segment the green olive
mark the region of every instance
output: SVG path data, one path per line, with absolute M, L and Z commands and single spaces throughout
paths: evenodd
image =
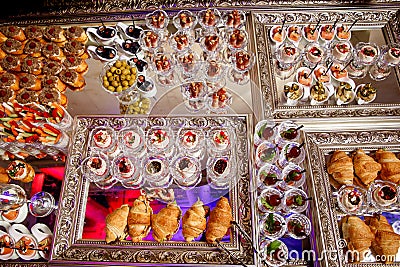
M 120 85 L 116 88 L 116 92 L 122 92 L 123 90 L 122 86 Z
M 129 82 L 125 80 L 124 79 L 121 83 L 123 87 L 128 87 L 129 86 Z
M 116 67 L 112 66 L 110 69 L 111 72 L 114 73 L 116 73 L 114 72 L 118 69 Z
M 114 64 L 114 65 L 116 68 L 120 68 L 122 65 L 124 63 L 119 60 L 117 60 Z
M 107 89 L 113 92 L 115 91 L 115 88 L 112 86 L 108 86 Z
M 117 81 L 113 81 L 111 84 L 112 86 L 117 87 L 121 84 Z
M 105 80 L 103 82 L 103 86 L 106 88 L 108 88 L 109 84 L 110 85 L 109 81 Z

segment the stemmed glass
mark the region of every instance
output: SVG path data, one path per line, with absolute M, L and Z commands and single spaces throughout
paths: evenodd
M 50 193 L 42 191 L 35 194 L 28 200 L 26 193 L 24 189 L 18 185 L 14 184 L 0 184 L 0 210 L 5 211 L 18 209 L 27 202 L 29 211 L 33 216 L 38 217 L 44 217 L 48 215 L 57 208 L 54 197 Z
M 391 67 L 395 67 L 400 65 L 400 45 L 396 43 L 390 43 L 392 44 L 385 45 L 381 47 L 381 54 L 376 64 L 370 67 L 369 74 L 373 80 L 380 81 L 385 79 L 390 75 L 391 71 Z
M 234 54 L 232 58 L 232 67 L 228 77 L 230 78 L 230 80 L 237 84 L 242 85 L 248 83 L 250 79 L 249 76 L 249 70 L 254 66 L 255 62 L 255 56 L 253 52 L 244 50 L 237 50 Z
M 293 67 L 300 61 L 301 57 L 300 49 L 290 42 L 286 40 L 281 44 L 279 46 L 274 53 L 274 57 L 275 57 L 278 63 L 273 65 L 277 70 L 277 76 L 281 78 L 281 79 L 285 79 L 290 76 L 293 72 L 295 68 Z
M 207 58 L 214 59 L 217 57 L 224 47 L 225 46 L 224 41 L 222 37 L 218 31 L 214 30 L 209 30 L 211 31 L 206 31 L 200 39 L 200 45 L 202 49 L 207 56 Z
M 198 72 L 201 67 L 203 62 L 200 59 L 199 55 L 195 52 L 190 49 L 183 53 L 179 53 L 175 54 L 175 59 L 177 63 L 177 64 L 182 71 L 181 74 L 183 80 L 189 80 L 193 78 Z

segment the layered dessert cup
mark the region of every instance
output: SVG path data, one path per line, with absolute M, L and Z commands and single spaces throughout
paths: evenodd
M 295 46 L 295 45 L 288 41 L 284 41 L 275 51 L 275 55 L 278 61 L 282 64 L 295 64 L 300 60 L 301 56 L 301 54 L 299 48 Z
M 177 31 L 177 32 L 171 35 L 169 41 L 171 48 L 175 51 L 179 53 L 185 52 L 185 51 L 189 50 L 192 45 L 193 45 L 194 41 L 193 36 L 188 33 L 184 31 Z
M 207 180 L 210 186 L 215 189 L 225 189 L 230 187 L 235 180 L 235 169 L 234 171 L 235 161 L 232 156 L 217 156 L 215 157 L 210 157 L 207 161 Z
M 311 222 L 309 218 L 303 214 L 299 213 L 295 213 L 286 218 L 287 232 L 289 236 L 293 238 L 298 240 L 307 238 L 310 234 L 312 229 Z
M 379 57 L 379 48 L 376 44 L 372 43 L 369 43 L 359 42 L 355 47 L 357 62 L 364 65 L 371 65 L 375 64 Z
M 217 128 L 210 129 L 207 136 L 209 152 L 212 154 L 219 153 L 224 153 L 232 149 L 235 141 L 235 137 L 234 134 L 230 129 L 222 127 L 215 127 Z
M 393 43 L 383 47 L 382 48 L 383 61 L 386 63 L 390 66 L 398 66 L 400 63 L 400 45 L 396 43 Z
M 126 151 L 133 154 L 138 156 L 142 156 L 144 151 L 145 151 L 145 136 L 143 131 L 140 127 L 136 126 L 130 126 L 132 127 L 128 127 L 121 129 L 118 133 L 118 139 L 119 145 L 121 150 Z
M 201 128 L 189 127 L 187 128 L 181 128 L 179 129 L 177 134 L 178 138 L 178 146 L 181 151 L 181 152 L 185 152 L 189 155 L 194 156 L 192 157 L 202 158 L 203 155 L 204 157 L 205 143 L 205 136 L 204 132 Z
M 355 215 L 358 214 L 362 214 L 366 208 L 368 203 L 367 202 L 367 197 L 366 192 L 363 188 L 353 185 L 343 185 L 338 191 L 336 197 L 338 205 L 341 211 L 347 214 Z
M 244 27 L 246 20 L 246 16 L 245 12 L 235 9 L 234 10 L 228 11 L 223 14 L 222 18 L 224 22 L 225 27 L 229 28 L 239 29 L 243 27 Z
M 309 200 L 307 193 L 303 190 L 299 188 L 291 188 L 285 192 L 284 201 L 285 208 L 288 213 L 301 213 L 305 211 L 308 207 L 310 198 Z
M 201 165 L 199 159 L 197 158 L 186 155 L 177 155 L 172 161 L 170 167 L 170 172 L 175 183 L 181 188 L 187 190 L 192 188 L 196 186 L 200 182 L 201 178 Z
M 352 52 L 353 48 L 351 43 L 348 41 L 342 40 L 344 41 L 335 41 L 330 44 L 330 51 L 332 56 L 334 60 L 341 62 L 341 63 L 346 62 L 350 60 L 352 56 Z
M 168 156 L 170 152 L 174 145 L 174 138 L 173 134 L 171 130 L 165 127 L 158 126 L 154 126 L 149 129 L 146 135 L 146 145 L 149 150 L 154 152 L 163 153 L 167 153 L 166 155 Z
M 91 147 L 99 150 L 109 155 L 111 155 L 116 152 L 116 151 L 118 147 L 116 146 L 117 142 L 117 138 L 115 132 L 111 127 L 104 126 L 100 126 L 95 128 L 91 131 Z
M 214 30 L 222 21 L 222 16 L 218 9 L 212 8 L 207 8 L 209 9 L 201 10 L 198 14 L 198 23 L 206 30 Z
M 167 188 L 172 182 L 169 167 L 169 162 L 166 158 L 161 155 L 157 155 L 149 155 L 143 158 L 142 163 L 142 175 L 150 188 Z
M 395 183 L 388 181 L 379 180 L 375 180 L 369 188 L 369 192 L 370 201 L 374 207 L 382 211 L 389 211 L 397 209 L 399 204 L 399 190 Z
M 111 176 L 111 168 L 110 163 L 107 156 L 104 153 L 96 151 L 97 152 L 92 153 L 86 158 L 83 161 L 81 166 L 82 170 L 82 173 L 89 181 L 94 182 L 99 182 L 107 179 Z
M 132 188 L 133 187 L 135 183 L 137 188 L 138 188 L 143 184 L 143 180 L 140 176 L 139 169 L 139 165 L 136 157 L 131 156 L 128 154 L 123 153 L 114 158 L 113 163 L 113 169 L 114 177 L 119 181 L 123 183 L 129 181 Z
M 282 173 L 281 171 L 276 165 L 268 163 L 266 163 L 258 170 L 257 175 L 257 182 L 258 188 L 265 189 L 263 188 L 279 186 L 278 185 L 282 180 Z
M 179 30 L 185 31 L 189 31 L 193 29 L 196 26 L 198 19 L 191 11 L 187 10 L 181 10 L 179 13 L 174 16 L 172 20 L 175 27 Z
M 247 46 L 248 42 L 248 36 L 246 31 L 241 29 L 230 29 L 232 30 L 228 30 L 226 34 L 227 44 L 228 48 L 231 50 L 243 49 Z
M 310 66 L 308 67 L 314 66 L 322 62 L 326 55 L 326 53 L 325 48 L 317 43 L 309 43 L 304 49 L 304 57 L 306 65 Z
M 283 216 L 277 213 L 272 213 L 272 212 L 263 216 L 260 220 L 259 232 L 262 236 L 267 238 L 271 240 L 275 240 L 280 238 L 283 237 L 286 232 L 286 222 Z
M 155 31 L 163 31 L 168 26 L 169 22 L 169 18 L 167 13 L 163 10 L 156 10 L 146 15 L 145 19 L 145 23 L 147 27 Z

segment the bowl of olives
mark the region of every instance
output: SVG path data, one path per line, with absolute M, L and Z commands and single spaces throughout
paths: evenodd
M 137 79 L 137 70 L 136 66 L 132 66 L 125 60 L 116 60 L 106 63 L 101 71 L 100 78 L 101 84 L 103 89 L 110 94 L 114 95 L 118 98 L 122 98 L 126 95 L 130 93 L 135 87 Z

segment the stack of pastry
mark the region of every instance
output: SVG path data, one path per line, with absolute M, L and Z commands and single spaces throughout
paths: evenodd
M 378 149 L 375 154 L 375 157 L 378 163 L 380 163 L 382 167 L 382 169 L 380 172 L 380 179 L 390 181 L 396 184 L 400 184 L 400 161 L 393 152 L 382 149 Z
M 67 104 L 67 99 L 64 92 L 67 88 L 76 91 L 82 90 L 86 84 L 83 75 L 88 71 L 88 66 L 85 60 L 89 57 L 85 45 L 88 40 L 85 30 L 79 26 L 71 26 L 67 28 L 63 28 L 59 26 L 51 26 L 43 27 L 31 25 L 24 28 L 16 26 L 6 26 L 0 27 L 0 75 L 13 74 L 17 79 L 8 79 L 5 84 L 0 84 L 1 90 L 7 90 L 6 95 L 10 95 L 17 96 L 22 93 L 24 89 L 39 94 L 43 88 L 57 90 L 61 93 L 59 98 L 56 101 L 65 107 Z M 47 84 L 44 80 L 48 81 L 48 75 L 60 78 L 60 82 Z M 34 97 L 25 101 L 32 102 L 42 100 Z M 14 100 L 11 96 L 9 100 Z M 41 104 L 48 104 L 44 103 L 37 102 Z

